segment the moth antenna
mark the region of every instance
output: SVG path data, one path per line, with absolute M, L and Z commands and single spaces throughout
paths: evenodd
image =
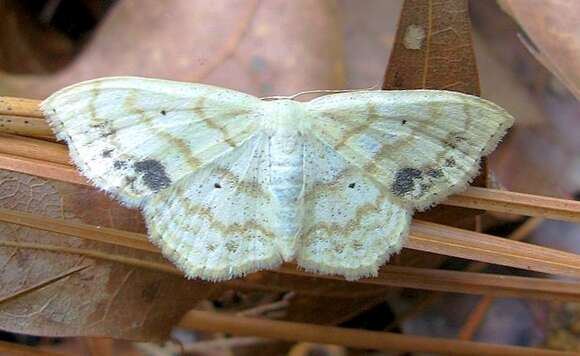
M 355 89 L 321 89 L 304 91 L 288 96 L 271 96 L 259 98 L 262 100 L 277 100 L 284 99 L 293 100 L 302 95 L 310 94 L 327 93 L 334 93 L 353 92 L 364 91 L 375 90 L 379 90 L 379 83 L 377 82 L 372 86 L 367 88 Z

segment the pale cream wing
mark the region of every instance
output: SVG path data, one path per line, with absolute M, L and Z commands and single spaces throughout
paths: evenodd
M 400 250 L 407 235 L 411 216 L 410 211 L 391 200 L 387 189 L 359 167 L 349 162 L 334 149 L 311 136 L 306 136 L 304 147 L 304 219 L 297 254 L 297 263 L 309 271 L 343 275 L 350 280 L 376 275 L 379 268 L 392 254 Z
M 111 193 L 128 205 L 135 206 L 141 204 L 144 198 L 169 186 L 180 179 L 240 145 L 254 134 L 258 126 L 254 111 L 262 103 L 258 98 L 232 90 L 205 85 L 132 77 L 110 77 L 84 82 L 62 89 L 43 101 L 41 108 L 59 139 L 67 141 L 72 158 L 83 174 L 98 187 Z
M 325 96 L 305 104 L 311 113 L 312 129 L 313 134 L 385 187 L 392 202 L 408 208 L 421 210 L 441 201 L 450 194 L 465 189 L 467 184 L 478 172 L 480 159 L 492 151 L 513 122 L 513 118 L 497 105 L 477 97 L 454 92 L 430 90 L 409 90 L 405 91 L 372 91 L 345 93 Z
M 283 259 L 275 242 L 275 235 L 272 230 L 273 221 L 271 194 L 268 189 L 270 156 L 267 136 L 259 132 L 239 147 L 182 179 L 145 202 L 143 209 L 151 240 L 161 248 L 164 255 L 172 261 L 190 278 L 201 278 L 207 280 L 225 280 L 241 276 L 247 273 L 279 265 Z

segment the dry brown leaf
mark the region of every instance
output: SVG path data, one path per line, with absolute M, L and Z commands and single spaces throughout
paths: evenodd
M 0 75 L 0 94 L 25 97 L 42 98 L 62 87 L 82 80 L 111 75 L 138 75 L 177 80 L 215 84 L 258 95 L 287 94 L 310 89 L 339 88 L 344 85 L 344 71 L 338 27 L 333 2 L 312 0 L 284 1 L 233 0 L 208 2 L 183 0 L 123 0 L 117 2 L 92 36 L 91 40 L 77 58 L 66 68 L 52 75 L 33 77 Z
M 471 27 L 466 0 L 445 0 L 436 2 L 420 1 L 406 1 L 403 6 L 396 39 L 389 62 L 383 85 L 383 89 L 429 89 L 452 90 L 474 95 L 479 95 L 479 85 L 476 66 L 471 37 Z
M 338 0 L 338 7 L 344 41 L 344 52 L 347 83 L 347 88 L 351 89 L 372 88 L 379 88 L 388 58 L 394 42 L 398 19 L 401 12 L 403 0 L 368 0 L 362 1 Z
M 357 286 L 357 288 L 352 289 L 352 283 L 342 280 L 331 280 L 321 283 L 319 278 L 312 276 L 298 276 L 265 271 L 263 272 L 251 274 L 242 280 L 232 282 L 231 285 L 242 289 L 246 288 L 255 290 L 286 291 L 293 291 L 301 295 L 308 296 L 320 296 L 338 299 L 375 297 L 384 293 L 385 289 L 372 286 Z
M 540 105 L 536 101 L 536 99 L 516 73 L 512 72 L 511 68 L 503 63 L 496 57 L 480 34 L 476 32 L 474 35 L 475 49 L 481 80 L 482 97 L 495 103 L 507 110 L 510 114 L 516 118 L 516 127 L 541 125 L 546 121 Z
M 569 198 L 580 192 L 580 145 L 579 141 L 567 141 L 566 136 L 559 133 L 553 126 L 546 125 L 533 128 L 522 128 L 515 131 L 509 141 L 498 149 L 492 162 L 493 170 L 505 188 L 509 190 L 533 194 Z M 580 123 L 571 122 L 568 130 L 577 133 L 580 128 Z M 580 111 L 576 111 L 579 116 Z
M 198 301 L 207 297 L 214 289 L 206 284 L 194 281 L 188 281 L 179 276 L 145 270 L 120 264 L 91 259 L 78 255 L 3 246 L 0 250 L 0 324 L 2 329 L 22 333 L 52 336 L 84 335 L 89 336 L 109 336 L 132 339 L 162 339 L 187 310 L 191 309 Z M 55 182 L 49 182 L 40 178 L 0 171 L 0 203 L 2 207 L 58 218 L 141 232 L 143 227 L 140 217 L 136 212 L 125 209 L 90 188 Z M 160 260 L 157 255 L 59 235 L 7 224 L 0 224 L 0 243 L 35 243 L 43 245 L 83 248 L 153 261 Z
M 472 1 L 474 20 L 483 43 L 482 49 L 489 53 L 486 59 L 491 60 L 511 72 L 501 76 L 485 70 L 491 67 L 488 63 L 482 62 L 482 76 L 488 84 L 486 93 L 498 96 L 497 101 L 514 113 L 517 117 L 518 123 L 525 121 L 539 112 L 543 118 L 538 124 L 525 128 L 520 125 L 511 130 L 510 138 L 499 146 L 490 162 L 499 182 L 508 190 L 563 197 L 569 197 L 580 190 L 580 157 L 580 141 L 576 138 L 579 127 L 580 107 L 577 101 L 571 96 L 554 89 L 555 80 L 550 81 L 551 75 L 531 55 L 517 36 L 519 28 L 494 2 Z M 515 76 L 523 91 L 509 91 L 511 79 Z
M 548 1 L 542 0 L 497 0 L 501 7 L 517 21 L 531 41 L 530 49 L 537 59 L 562 81 L 575 97 L 580 100 L 580 26 L 580 2 L 573 0 Z
M 0 39 L 0 69 L 12 73 L 42 73 L 58 68 L 71 56 L 73 48 L 71 41 L 55 31 L 47 29 L 34 19 L 25 10 L 22 2 L 8 0 L 0 2 Z
M 545 114 L 541 105 L 538 101 L 536 86 L 529 83 L 529 75 L 522 69 L 531 61 L 535 62 L 532 57 L 522 44 L 517 35 L 518 28 L 509 17 L 498 8 L 494 2 L 470 1 L 470 7 L 475 30 L 474 37 L 476 55 L 481 79 L 482 97 L 497 103 L 511 113 L 516 119 L 515 126 L 533 126 L 545 122 Z M 527 70 L 540 78 L 543 73 L 541 66 L 535 65 Z

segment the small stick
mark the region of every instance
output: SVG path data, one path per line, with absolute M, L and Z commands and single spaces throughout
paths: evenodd
M 4 341 L 0 341 L 0 353 L 6 353 L 6 355 L 23 356 L 67 356 L 68 354 L 58 352 L 50 351 L 43 349 Z
M 262 305 L 252 308 L 240 311 L 235 315 L 250 317 L 256 317 L 264 315 L 272 311 L 276 311 L 283 308 L 288 308 L 290 300 L 294 297 L 295 293 L 291 292 L 285 295 L 281 300 L 275 302 Z
M 459 334 L 459 339 L 464 340 L 468 340 L 472 339 L 481 324 L 496 298 L 490 295 L 486 295 L 481 298 L 478 303 L 468 317 Z M 507 236 L 507 239 L 516 241 L 520 241 L 525 238 L 545 220 L 542 218 L 533 217 L 529 219 Z M 471 262 L 466 270 L 472 272 L 478 272 L 483 270 L 488 264 L 480 262 Z
M 412 226 L 411 235 L 406 245 L 410 248 L 464 258 L 482 261 L 542 272 L 579 277 L 580 273 L 580 260 L 577 255 L 548 248 L 500 238 L 489 235 L 427 222 L 415 221 Z M 144 251 L 158 253 L 158 249 L 148 242 L 145 235 L 95 226 L 71 222 L 60 219 L 55 219 L 7 209 L 0 209 L 0 221 L 38 229 L 101 242 L 133 248 Z M 400 284 L 421 282 L 402 278 L 394 273 L 393 277 Z M 441 289 L 445 283 L 438 286 L 430 284 L 428 289 Z M 369 279 L 368 283 L 373 283 L 374 279 Z M 391 269 L 396 266 L 385 266 Z M 295 271 L 295 274 L 306 273 Z M 440 271 L 445 273 L 450 271 Z
M 291 341 L 301 341 L 348 346 L 356 348 L 416 352 L 437 353 L 459 355 L 471 354 L 482 355 L 502 355 L 506 356 L 519 355 L 563 355 L 567 353 L 543 349 L 501 345 L 427 337 L 405 335 L 383 332 L 360 330 L 328 326 L 324 326 L 292 322 L 223 315 L 215 313 L 194 310 L 187 313 L 181 322 L 180 326 L 195 330 L 211 332 L 221 331 L 237 335 L 247 335 Z

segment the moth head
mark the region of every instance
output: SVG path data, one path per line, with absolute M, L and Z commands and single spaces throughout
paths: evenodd
M 308 131 L 311 120 L 306 119 L 308 113 L 303 104 L 297 101 L 286 99 L 276 99 L 278 100 L 264 101 L 263 109 L 261 113 L 263 125 L 268 132 L 272 134 L 276 132 L 283 131 L 291 133 L 303 133 Z

